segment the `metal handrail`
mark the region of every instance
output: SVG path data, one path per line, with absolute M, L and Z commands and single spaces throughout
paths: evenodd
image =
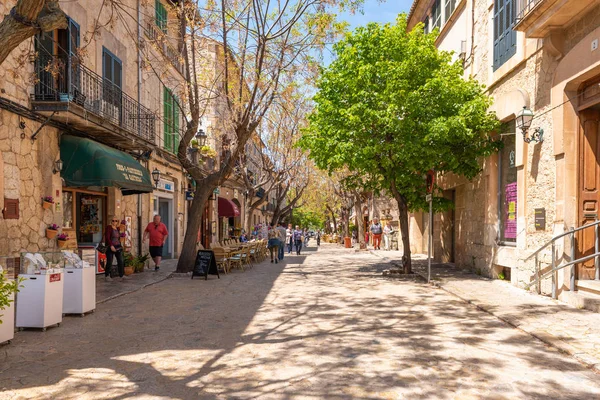
M 595 259 L 595 279 L 600 281 L 600 220 L 597 220 L 592 223 L 586 224 L 576 228 L 572 228 L 568 231 L 553 237 L 552 239 L 526 258 L 525 262 L 535 255 L 536 278 L 525 286 L 525 289 L 529 289 L 532 285 L 537 285 L 537 292 L 541 294 L 541 281 L 550 276 L 552 277 L 552 298 L 557 299 L 557 281 L 556 272 L 569 266 L 584 262 L 593 258 Z M 575 233 L 594 227 L 595 237 L 594 243 L 595 245 L 595 253 L 575 259 Z M 570 256 L 571 261 L 556 266 L 556 241 L 566 236 L 571 236 L 571 252 Z M 538 256 L 541 251 L 549 246 L 552 246 L 551 263 L 551 270 L 541 275 L 540 272 Z M 570 290 L 575 292 L 575 268 L 572 268 L 570 276 Z
M 565 236 L 572 234 L 572 232 L 577 232 L 592 226 L 598 225 L 600 224 L 600 220 L 598 220 L 593 223 L 584 225 L 583 225 L 577 228 L 572 228 L 572 231 L 568 231 L 558 235 L 554 237 L 549 241 L 533 253 L 528 256 L 524 261 L 528 261 L 532 257 L 537 254 L 555 241 Z
M 532 11 L 537 5 L 543 1 L 544 0 L 518 0 L 516 18 L 517 23 L 521 20 Z

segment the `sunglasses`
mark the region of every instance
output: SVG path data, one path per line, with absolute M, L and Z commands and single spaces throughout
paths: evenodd
M 113 219 L 112 222 L 119 222 L 119 220 Z

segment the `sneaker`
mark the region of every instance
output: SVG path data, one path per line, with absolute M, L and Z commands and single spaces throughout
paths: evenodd
M 155 266 L 155 271 L 159 271 L 160 267 L 159 266 Z
M 271 263 L 275 262 L 273 261 L 275 260 L 271 259 Z
M 278 262 L 278 260 L 276 258 L 275 261 L 276 265 Z

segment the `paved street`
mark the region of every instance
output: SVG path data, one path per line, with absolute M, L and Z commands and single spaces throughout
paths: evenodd
M 244 273 L 238 272 L 209 280 L 169 279 L 99 305 L 96 313 L 83 318 L 67 318 L 59 329 L 20 332 L 11 345 L 0 348 L 0 399 L 205 399 L 523 399 L 591 399 L 600 397 L 600 377 L 571 358 L 448 293 L 414 280 L 386 279 L 379 274 L 385 261 L 367 252 L 357 253 L 327 244 L 316 253 L 314 247 L 307 255 L 287 257 L 284 264 L 263 263 Z

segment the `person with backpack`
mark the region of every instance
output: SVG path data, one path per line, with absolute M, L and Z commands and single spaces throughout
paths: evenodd
M 383 229 L 380 223 L 379 222 L 378 218 L 374 218 L 373 223 L 370 228 L 371 233 L 373 238 L 373 246 L 375 250 L 380 250 L 381 240 Z

